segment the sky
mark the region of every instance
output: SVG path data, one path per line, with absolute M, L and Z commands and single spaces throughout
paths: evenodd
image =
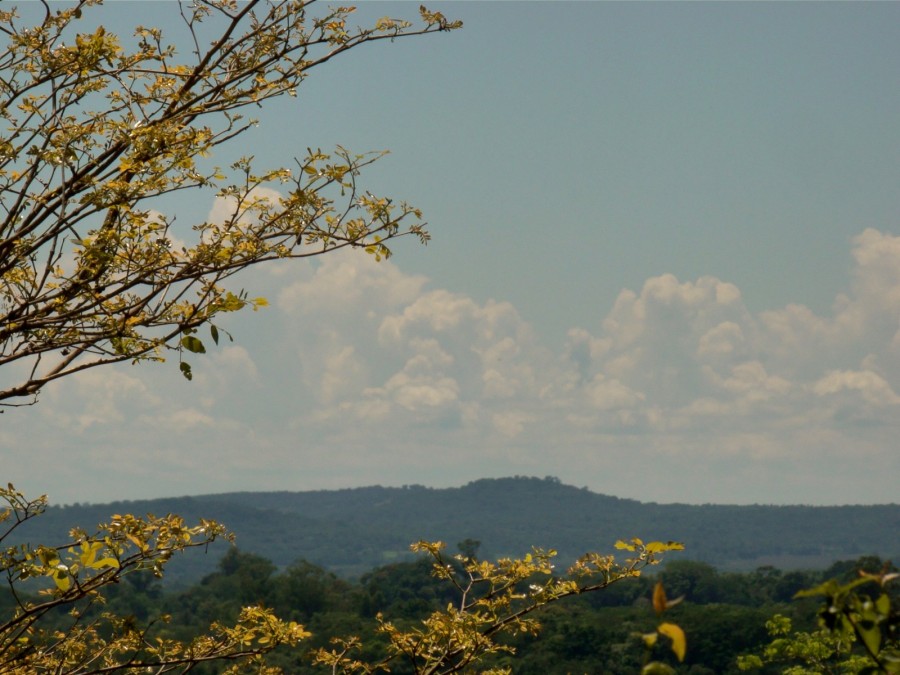
M 401 241 L 387 263 L 353 252 L 259 268 L 236 284 L 271 301 L 269 308 L 232 317 L 224 325 L 235 338 L 193 361 L 194 381 L 184 381 L 173 358 L 164 364 L 99 368 L 45 387 L 36 406 L 6 410 L 0 418 L 0 478 L 31 494 L 47 494 L 54 504 L 253 490 L 311 490 L 373 485 L 457 486 L 484 477 L 549 475 L 596 492 L 654 502 L 820 504 L 898 502 L 900 473 L 900 3 L 735 3 L 455 2 L 428 5 L 466 23 L 462 31 L 369 46 L 314 71 L 297 96 L 259 112 L 260 126 L 237 143 L 264 164 L 287 165 L 309 147 L 392 151 L 361 178 L 364 187 L 422 207 L 434 239 L 426 246 Z M 107 29 L 127 33 L 130 24 L 170 25 L 171 3 L 136 0 L 101 8 Z M 182 224 L 213 218 L 222 204 L 193 195 L 167 205 Z M 359 23 L 384 15 L 415 17 L 417 3 L 364 2 Z

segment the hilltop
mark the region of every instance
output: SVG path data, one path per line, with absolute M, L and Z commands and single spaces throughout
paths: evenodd
M 890 558 L 900 553 L 896 535 L 900 528 L 900 505 L 844 506 L 697 505 L 648 503 L 614 497 L 567 485 L 554 478 L 515 477 L 477 480 L 457 488 L 434 489 L 418 485 L 296 492 L 243 492 L 89 505 L 53 506 L 18 535 L 33 542 L 52 543 L 77 524 L 89 530 L 115 513 L 178 513 L 190 522 L 202 517 L 220 520 L 236 533 L 239 548 L 266 557 L 281 567 L 302 558 L 348 577 L 357 576 L 377 566 L 407 558 L 409 543 L 419 539 L 447 541 L 451 548 L 466 538 L 483 542 L 478 555 L 490 558 L 525 554 L 533 546 L 557 549 L 562 567 L 587 550 L 611 551 L 616 539 L 634 537 L 681 541 L 687 546 L 682 558 L 705 561 L 723 570 L 747 570 L 768 564 L 784 569 L 822 568 L 834 561 L 872 554 Z M 227 545 L 221 544 L 205 555 L 199 552 L 176 562 L 168 576 L 170 583 L 192 583 L 211 571 Z

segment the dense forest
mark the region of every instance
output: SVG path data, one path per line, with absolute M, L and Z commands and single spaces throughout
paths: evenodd
M 617 498 L 566 485 L 554 478 L 515 478 L 477 480 L 459 488 L 435 489 L 415 485 L 398 488 L 374 487 L 328 491 L 288 492 L 249 492 L 93 505 L 78 504 L 52 508 L 17 534 L 31 541 L 47 542 L 61 539 L 74 525 L 90 528 L 117 513 L 177 513 L 192 522 L 202 517 L 216 519 L 236 533 L 239 549 L 266 557 L 280 570 L 301 558 L 351 580 L 378 566 L 410 559 L 409 544 L 420 539 L 454 542 L 470 539 L 483 541 L 481 553 L 486 558 L 521 555 L 535 545 L 557 549 L 561 565 L 566 565 L 588 550 L 606 550 L 619 538 L 637 537 L 683 542 L 687 550 L 672 559 L 702 561 L 725 571 L 750 571 L 767 565 L 783 569 L 823 569 L 834 560 L 876 555 L 891 559 L 900 557 L 900 505 L 814 507 L 810 506 L 656 504 Z M 204 555 L 190 555 L 174 562 L 167 574 L 167 584 L 188 585 L 211 573 L 228 546 L 222 543 Z
M 888 561 L 896 552 L 900 505 L 842 507 L 665 505 L 613 498 L 562 484 L 555 477 L 482 480 L 454 489 L 368 487 L 341 491 L 245 493 L 49 508 L 38 518 L 24 518 L 8 531 L 9 543 L 64 540 L 70 528 L 118 518 L 116 512 L 181 513 L 188 521 L 210 516 L 223 521 L 237 534 L 237 545 L 217 541 L 205 550 L 179 553 L 167 568 L 166 583 L 141 566 L 106 587 L 103 601 L 89 601 L 73 613 L 53 609 L 41 621 L 62 636 L 78 625 L 92 626 L 114 616 L 117 627 L 140 626 L 143 644 L 191 639 L 235 623 L 248 607 L 259 607 L 312 633 L 296 647 L 276 647 L 268 662 L 296 674 L 324 672 L 313 660 L 335 637 L 360 638 L 359 659 L 372 664 L 391 654 L 385 624 L 412 631 L 426 619 L 459 606 L 467 592 L 450 580 L 464 578 L 475 561 L 508 558 L 525 561 L 533 545 L 555 548 L 557 564 L 543 572 L 565 583 L 570 565 L 583 551 L 623 549 L 621 540 L 636 536 L 684 543 L 687 547 L 665 545 L 664 565 L 618 579 L 600 591 L 575 594 L 538 610 L 539 635 L 524 630 L 502 635 L 499 644 L 509 649 L 480 655 L 477 668 L 529 675 L 552 673 L 631 674 L 646 671 L 648 660 L 682 674 L 783 673 L 792 663 L 811 668 L 802 672 L 857 672 L 845 660 L 863 657 L 858 642 L 839 644 L 821 629 L 823 598 L 796 596 L 831 579 L 859 584 L 861 570 L 885 579 L 897 569 Z M 50 583 L 43 578 L 22 578 L 17 597 L 0 593 L 0 616 L 37 601 L 38 585 Z M 891 583 L 878 628 L 885 644 L 896 645 L 898 584 Z M 409 550 L 411 540 L 442 540 L 448 544 L 448 566 Z M 669 633 L 660 633 L 660 606 L 664 606 L 666 624 L 686 634 L 687 650 L 681 662 L 674 658 Z M 522 599 L 546 582 L 525 574 L 512 588 Z M 416 672 L 408 661 L 391 661 L 391 673 Z M 200 662 L 191 667 L 198 673 L 220 673 L 218 666 Z M 84 565 L 106 566 L 82 545 Z
M 859 570 L 885 570 L 882 560 L 871 557 L 835 563 L 823 571 L 787 571 L 766 566 L 749 572 L 721 572 L 705 562 L 673 561 L 653 575 L 623 580 L 600 592 L 578 596 L 546 608 L 539 617 L 542 627 L 539 637 L 521 636 L 511 641 L 512 653 L 488 657 L 482 665 L 509 666 L 516 675 L 544 675 L 548 673 L 585 673 L 620 675 L 639 672 L 645 656 L 641 635 L 653 630 L 656 620 L 651 605 L 654 583 L 661 580 L 670 596 L 685 598 L 669 615 L 687 634 L 688 650 L 683 664 L 671 663 L 678 673 L 701 675 L 737 673 L 739 655 L 761 652 L 770 641 L 765 622 L 777 614 L 790 618 L 796 630 L 816 631 L 817 600 L 793 600 L 795 593 L 830 578 L 855 579 Z M 232 547 L 218 563 L 216 570 L 189 588 L 169 591 L 149 573 L 130 574 L 122 583 L 108 589 L 106 602 L 80 618 L 90 620 L 91 612 L 108 611 L 141 623 L 166 615 L 169 620 L 153 624 L 149 636 L 191 638 L 214 622 L 232 622 L 245 605 L 260 603 L 275 610 L 280 617 L 300 622 L 314 634 L 298 648 L 282 650 L 271 659 L 292 674 L 319 673 L 323 670 L 311 664 L 311 653 L 333 636 L 360 635 L 370 657 L 377 657 L 383 642 L 375 630 L 377 613 L 399 624 L 419 622 L 432 611 L 460 600 L 452 586 L 434 577 L 431 563 L 424 558 L 381 566 L 363 575 L 358 581 L 348 581 L 302 559 L 280 571 L 267 559 Z M 479 542 L 467 539 L 456 546 L 467 555 L 478 555 Z M 753 672 L 781 673 L 784 663 Z M 62 612 L 56 619 L 62 628 L 72 619 Z M 404 673 L 402 662 L 391 672 Z M 217 672 L 200 666 L 196 672 Z M 656 651 L 665 659 L 663 644 Z

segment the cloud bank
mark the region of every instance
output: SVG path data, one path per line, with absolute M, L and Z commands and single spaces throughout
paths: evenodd
M 645 280 L 642 288 L 621 290 L 612 308 L 597 307 L 555 347 L 539 343 L 532 328 L 508 301 L 479 302 L 361 254 L 341 253 L 259 274 L 254 283 L 268 287 L 277 309 L 264 316 L 240 317 L 230 327 L 239 339 L 194 364 L 195 382 L 182 383 L 172 367 L 95 371 L 48 389 L 39 405 L 19 415 L 28 433 L 3 432 L 2 444 L 24 444 L 31 449 L 12 478 L 65 501 L 100 501 L 134 492 L 147 496 L 246 489 L 317 489 L 376 483 L 450 485 L 489 475 L 550 475 L 603 492 L 651 501 L 821 503 L 896 501 L 900 428 L 900 237 L 868 228 L 852 241 L 853 281 L 825 316 L 797 304 L 757 313 L 749 312 L 736 285 L 711 277 L 683 281 L 668 273 Z M 53 473 L 61 464 L 67 467 L 64 480 Z

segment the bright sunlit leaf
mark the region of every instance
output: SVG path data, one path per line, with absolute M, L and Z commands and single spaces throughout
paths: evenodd
M 686 638 L 684 632 L 678 625 L 671 623 L 663 623 L 658 626 L 658 632 L 669 637 L 672 641 L 672 649 L 679 661 L 683 661 L 686 653 Z

